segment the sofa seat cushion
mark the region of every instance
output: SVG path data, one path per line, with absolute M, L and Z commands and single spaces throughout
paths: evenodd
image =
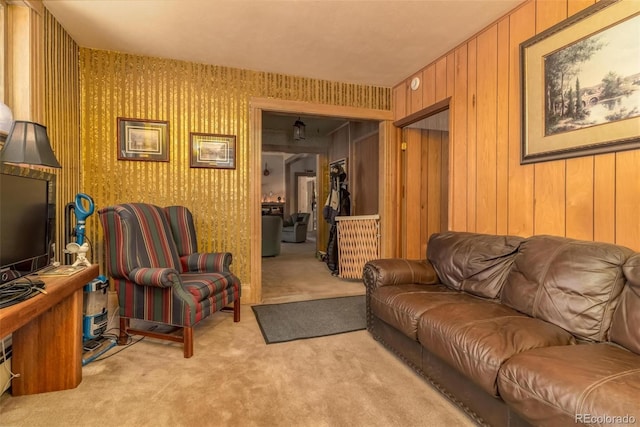
M 418 339 L 422 346 L 437 355 L 492 395 L 498 396 L 496 382 L 499 369 L 503 363 L 516 354 L 533 348 L 573 344 L 575 341 L 571 334 L 552 324 L 522 314 L 508 307 L 492 301 L 475 298 L 471 300 L 462 300 L 437 307 L 423 313 L 418 324 Z
M 534 425 L 555 426 L 574 425 L 576 421 L 592 425 L 614 425 L 631 424 L 622 420 L 601 418 L 597 417 L 633 417 L 636 421 L 640 420 L 640 355 L 609 343 L 541 348 L 518 354 L 505 362 L 499 373 L 498 386 L 502 398 Z
M 200 302 L 221 293 L 226 289 L 227 289 L 234 279 L 231 273 L 186 273 L 181 275 L 184 287 L 194 298 L 196 302 Z
M 439 284 L 429 285 L 408 284 L 406 285 L 382 286 L 372 291 L 370 298 L 370 307 L 373 314 L 388 324 L 394 327 L 413 340 L 417 340 L 417 326 L 420 316 L 426 311 L 443 304 L 450 304 L 458 300 L 472 299 L 473 297 L 463 294 Z

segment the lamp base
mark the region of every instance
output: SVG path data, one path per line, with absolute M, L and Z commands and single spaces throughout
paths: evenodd
M 66 252 L 71 253 L 76 253 L 77 255 L 76 261 L 71 266 L 84 266 L 88 267 L 92 265 L 88 258 L 87 259 L 86 254 L 89 250 L 89 246 L 86 242 L 79 246 L 77 243 L 69 243 L 66 248 Z

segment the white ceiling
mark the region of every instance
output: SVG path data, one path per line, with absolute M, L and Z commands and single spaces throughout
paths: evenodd
M 44 4 L 77 43 L 82 47 L 108 50 L 334 81 L 392 87 L 455 47 L 524 1 L 522 0 L 287 0 L 44 0 Z

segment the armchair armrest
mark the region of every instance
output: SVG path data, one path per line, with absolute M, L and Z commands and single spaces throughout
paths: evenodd
M 162 288 L 171 287 L 175 284 L 181 282 L 178 272 L 172 268 L 157 268 L 142 267 L 138 268 L 134 268 L 128 275 L 129 280 L 139 285 L 146 286 L 153 286 Z
M 232 262 L 232 254 L 229 252 L 218 252 L 216 253 L 195 253 L 183 256 L 180 258 L 183 269 L 186 272 L 230 272 L 230 266 Z
M 282 231 L 296 234 L 299 226 L 301 226 L 302 225 L 298 223 L 294 223 L 294 224 L 282 227 Z
M 438 284 L 440 281 L 431 263 L 427 260 L 414 260 L 395 258 L 389 259 L 380 259 L 367 262 L 364 267 L 363 276 L 364 283 L 368 290 L 372 290 L 384 286 L 406 284 Z

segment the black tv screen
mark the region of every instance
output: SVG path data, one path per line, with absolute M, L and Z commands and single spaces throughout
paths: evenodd
M 35 177 L 16 175 L 3 172 L 0 176 L 0 283 L 28 274 L 43 268 L 49 264 L 50 259 L 51 229 L 50 212 L 53 207 L 50 203 L 50 183 L 46 176 L 42 177 Z

